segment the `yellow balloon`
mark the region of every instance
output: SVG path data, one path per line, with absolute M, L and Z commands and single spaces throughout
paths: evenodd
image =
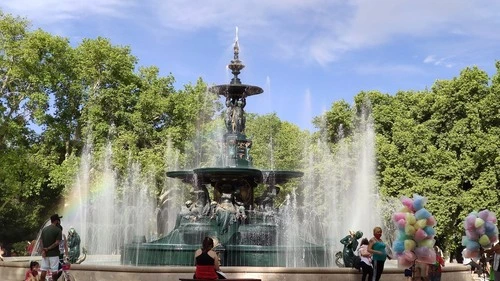
M 475 227 L 477 228 L 481 227 L 485 223 L 483 219 L 479 218 L 476 218 L 475 223 Z
M 401 208 L 400 211 L 402 213 L 411 213 L 411 210 L 405 206 Z
M 407 223 L 408 223 L 412 225 L 416 223 L 416 219 L 414 215 L 415 214 L 409 213 L 406 215 L 406 219 Z
M 485 247 L 489 245 L 490 244 L 490 240 L 488 236 L 484 234 L 484 235 L 481 236 L 478 241 L 481 246 Z
M 427 223 L 427 220 L 425 219 L 420 219 L 422 220 L 418 220 L 415 225 L 418 228 L 422 228 L 426 227 Z
M 412 225 L 406 225 L 405 228 L 405 232 L 408 236 L 412 236 L 414 235 L 416 230 L 415 229 Z
M 419 247 L 423 247 L 432 248 L 434 246 L 435 242 L 435 240 L 433 239 L 425 239 L 421 241 L 418 244 Z
M 408 239 L 404 241 L 404 246 L 406 251 L 412 251 L 414 250 L 416 246 L 416 242 L 413 240 Z

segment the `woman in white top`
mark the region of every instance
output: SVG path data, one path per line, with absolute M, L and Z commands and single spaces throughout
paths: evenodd
M 362 281 L 365 281 L 366 276 L 368 276 L 368 281 L 371 281 L 373 277 L 373 271 L 371 255 L 368 251 L 368 248 L 369 242 L 367 238 L 363 238 L 360 245 L 359 250 L 359 255 L 361 260 L 362 276 Z

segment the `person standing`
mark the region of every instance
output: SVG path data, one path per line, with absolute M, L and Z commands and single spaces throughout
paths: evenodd
M 443 267 L 445 266 L 445 262 L 441 254 L 441 252 L 437 246 L 434 246 L 434 250 L 436 255 L 436 261 L 434 264 L 430 265 L 430 269 L 429 276 L 430 281 L 439 281 L 441 280 L 442 268 Z
M 372 281 L 373 277 L 373 271 L 371 254 L 368 252 L 368 248 L 369 242 L 367 238 L 363 238 L 360 245 L 359 251 L 359 255 L 361 259 L 362 277 L 361 281 L 365 281 L 366 276 L 369 276 L 368 277 L 367 281 Z
M 68 248 L 67 241 L 66 237 L 64 233 L 62 233 L 62 238 L 60 242 L 59 243 L 59 263 L 57 277 L 58 278 L 62 275 L 62 271 L 61 270 L 65 261 L 65 257 L 67 260 L 68 254 Z M 61 224 L 57 224 L 57 226 L 62 232 L 63 230 L 63 228 Z
M 61 263 L 63 263 L 65 257 L 68 257 L 68 245 L 66 236 L 63 232 L 63 227 L 59 224 L 56 226 L 60 229 L 62 233 L 61 238 L 62 238 L 59 243 L 59 258 Z
M 58 280 L 57 279 L 57 273 L 59 265 L 59 246 L 62 239 L 62 231 L 57 225 L 61 223 L 60 219 L 63 217 L 56 214 L 50 216 L 51 224 L 43 228 L 41 235 L 42 256 L 41 269 L 41 274 L 40 279 L 44 281 L 48 270 L 50 271 L 54 281 Z
M 491 270 L 493 270 L 494 274 L 494 280 L 496 281 L 500 281 L 500 233 L 499 235 L 499 241 L 491 248 L 487 250 L 485 250 L 485 253 L 491 255 L 493 254 L 493 266 Z
M 373 235 L 375 236 L 370 239 L 368 247 L 368 252 L 372 254 L 373 276 L 372 281 L 379 281 L 383 272 L 384 268 L 385 261 L 387 258 L 386 248 L 386 244 L 381 240 L 382 233 L 382 229 L 378 226 L 373 229 Z

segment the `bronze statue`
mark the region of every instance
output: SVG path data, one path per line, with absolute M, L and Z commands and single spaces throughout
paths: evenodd
M 343 256 L 344 266 L 347 267 L 352 267 L 355 254 L 354 253 L 358 246 L 358 242 L 357 240 L 361 238 L 364 234 L 360 231 L 352 232 L 354 231 L 349 231 L 349 235 L 346 236 L 342 239 L 339 241 L 344 245 L 343 252 Z
M 225 120 L 226 128 L 229 133 L 233 133 L 233 124 L 232 126 L 233 118 L 233 113 L 235 105 L 236 107 L 236 102 L 234 98 L 230 98 L 229 96 L 227 97 L 226 98 L 226 108 L 227 106 L 226 112 L 226 116 Z
M 69 230 L 67 239 L 69 251 L 69 262 L 72 263 L 76 263 L 80 255 L 80 236 L 73 227 Z
M 226 96 L 226 106 L 227 108 L 225 120 L 226 127 L 229 133 L 242 133 L 245 128 L 245 121 L 244 108 L 246 105 L 246 98 L 244 97 L 238 99 L 233 97 Z

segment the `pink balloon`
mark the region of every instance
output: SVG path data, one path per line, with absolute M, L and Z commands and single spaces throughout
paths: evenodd
M 414 239 L 414 240 L 418 242 L 423 240 L 423 239 L 427 238 L 427 234 L 423 229 L 419 229 L 415 232 Z
M 405 197 L 404 196 L 401 200 L 402 204 L 408 208 L 409 210 L 414 211 L 413 206 L 413 200 L 409 198 Z
M 401 220 L 401 219 L 405 219 L 406 217 L 406 213 L 396 212 L 398 213 L 394 213 L 393 217 L 393 221 L 397 222 Z
M 404 229 L 406 225 L 406 221 L 405 219 L 401 219 L 397 221 L 397 225 L 399 229 Z
M 478 217 L 484 220 L 484 221 L 488 221 L 487 220 L 490 214 L 490 211 L 488 210 L 483 210 L 478 213 Z
M 494 234 L 496 235 L 489 236 L 490 241 L 492 244 L 498 241 L 498 235 Z
M 492 212 L 490 212 L 486 220 L 487 221 L 488 221 L 495 224 L 497 223 L 497 219 L 494 213 Z
M 466 229 L 470 229 L 475 228 L 475 222 L 477 217 L 471 214 L 467 216 L 465 220 L 465 227 Z
M 403 252 L 403 256 L 409 261 L 413 261 L 412 262 L 417 258 L 414 252 L 413 251 L 409 251 L 407 250 Z
M 470 230 L 466 230 L 466 235 L 469 240 L 477 240 L 479 239 L 479 235 L 476 231 Z
M 436 220 L 434 216 L 430 216 L 432 217 L 427 218 L 427 225 L 430 226 L 435 226 L 437 224 Z
M 405 256 L 401 256 L 399 257 L 398 258 L 398 266 L 404 268 L 409 268 L 411 265 L 412 267 L 413 261 L 408 260 Z

